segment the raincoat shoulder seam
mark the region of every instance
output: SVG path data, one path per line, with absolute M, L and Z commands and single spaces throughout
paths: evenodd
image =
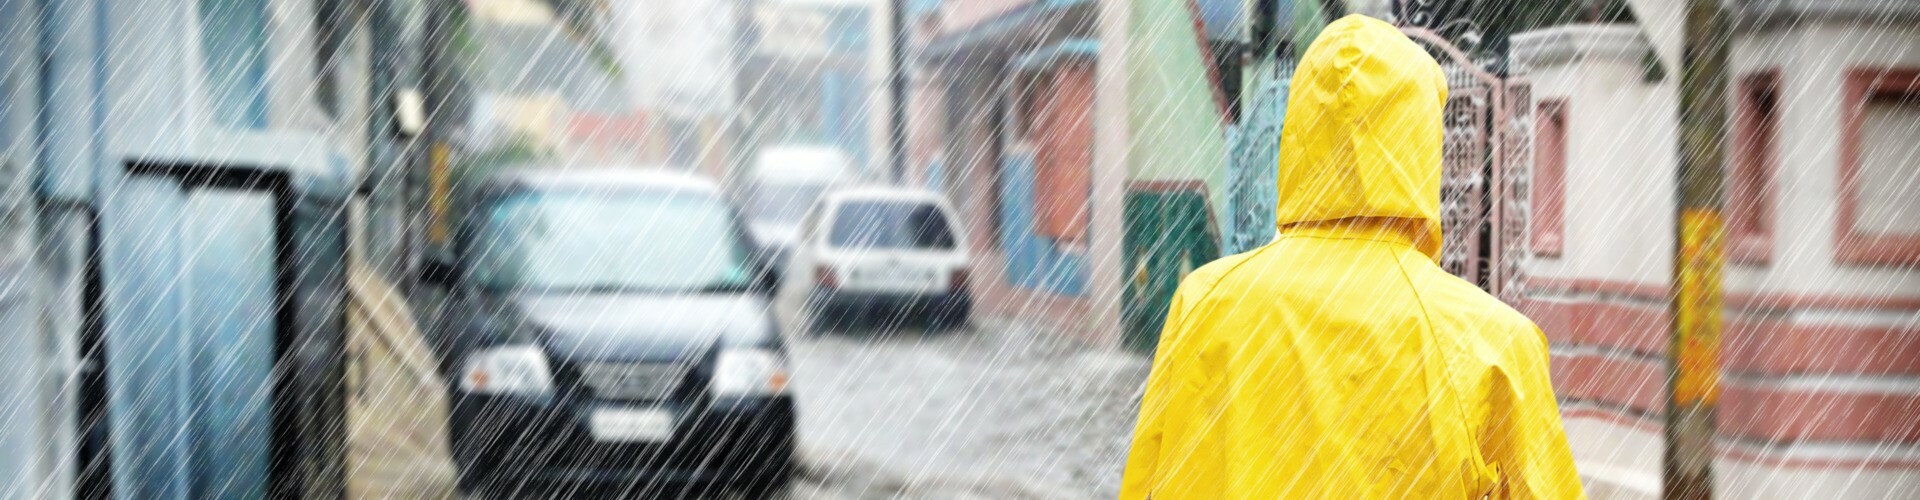
M 1435 335 L 1434 323 L 1425 299 L 1418 286 L 1415 285 L 1403 262 L 1398 256 L 1394 256 L 1392 260 L 1396 269 L 1402 278 L 1403 282 L 1408 287 L 1421 311 L 1422 324 L 1428 335 Z
M 1435 395 L 1442 391 L 1453 392 L 1460 389 L 1451 385 L 1457 375 L 1448 351 L 1453 350 L 1454 346 L 1448 345 L 1437 331 L 1425 298 L 1420 289 L 1413 281 L 1404 260 L 1398 256 L 1393 256 L 1393 262 L 1413 296 L 1415 301 L 1420 308 L 1429 343 L 1441 358 L 1429 361 L 1439 363 L 1440 370 L 1447 376 L 1441 382 L 1443 386 L 1433 388 Z M 1454 402 L 1455 410 L 1463 417 L 1471 414 L 1468 410 L 1468 403 L 1456 395 Z M 1464 421 L 1457 421 L 1456 424 L 1469 428 L 1462 430 L 1471 434 L 1471 425 Z
M 1196 304 L 1211 297 L 1221 284 L 1228 276 L 1233 274 L 1239 269 L 1273 247 L 1273 244 L 1267 244 L 1255 250 L 1228 268 L 1211 277 L 1213 282 L 1208 283 L 1205 291 L 1192 300 Z M 1182 324 L 1176 326 L 1183 328 L 1188 319 L 1183 315 Z

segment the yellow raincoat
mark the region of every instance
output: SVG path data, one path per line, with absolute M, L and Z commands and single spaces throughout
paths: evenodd
M 1547 343 L 1537 327 L 1521 314 L 1439 267 L 1442 118 L 1447 84 L 1433 59 L 1391 25 L 1356 14 L 1329 25 L 1306 53 L 1294 78 L 1281 147 L 1278 218 L 1280 237 L 1265 247 L 1208 264 L 1186 278 L 1175 295 L 1146 390 L 1122 489 L 1122 499 L 1431 498 L 1576 498 L 1583 497 L 1549 381 Z

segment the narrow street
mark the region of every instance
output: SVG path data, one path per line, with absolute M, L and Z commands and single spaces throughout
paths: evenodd
M 1116 495 L 1137 406 L 1138 391 L 1149 369 L 1145 356 L 1082 346 L 1069 337 L 1026 322 L 977 317 L 972 327 L 948 332 L 927 332 L 915 327 L 892 333 L 877 331 L 830 332 L 813 336 L 794 334 L 789 348 L 796 365 L 796 390 L 801 408 L 802 468 L 792 498 L 946 498 L 1047 499 L 1111 498 Z

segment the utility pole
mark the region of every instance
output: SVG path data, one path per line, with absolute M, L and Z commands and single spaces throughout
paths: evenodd
M 760 4 L 759 0 L 738 0 L 735 4 L 735 21 L 732 27 L 736 58 L 733 70 L 734 106 L 730 126 L 732 145 L 732 153 L 729 159 L 727 176 L 743 175 L 758 156 L 760 146 L 759 109 L 754 98 L 758 92 L 757 84 L 768 71 L 757 63 L 761 40 L 760 30 L 755 16 Z
M 906 162 L 906 137 L 907 133 L 906 98 L 907 73 L 904 61 L 909 32 L 905 19 L 906 0 L 890 0 L 889 5 L 890 24 L 888 77 L 890 109 L 888 160 L 891 180 L 897 184 L 903 181 Z
M 1663 496 L 1670 499 L 1705 499 L 1713 497 L 1712 461 L 1715 455 L 1715 417 L 1719 388 L 1719 355 L 1722 324 L 1722 272 L 1724 260 L 1723 185 L 1727 128 L 1727 66 L 1731 28 L 1720 0 L 1688 0 L 1685 13 L 1683 51 L 1680 72 L 1677 197 L 1677 243 L 1674 264 L 1673 296 L 1674 328 L 1671 343 L 1669 402 L 1665 417 L 1666 452 L 1664 457 Z

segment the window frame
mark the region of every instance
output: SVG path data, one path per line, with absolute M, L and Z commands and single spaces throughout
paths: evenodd
M 1545 257 L 1563 257 L 1565 245 L 1566 165 L 1570 122 L 1570 100 L 1564 96 L 1538 100 L 1535 111 L 1535 124 L 1534 175 L 1529 195 L 1532 214 L 1530 229 L 1529 245 L 1535 255 Z M 1552 140 L 1548 140 L 1547 127 L 1550 122 L 1554 124 Z
M 1894 96 L 1920 100 L 1920 67 L 1880 67 L 1853 67 L 1845 73 L 1841 99 L 1841 130 L 1838 171 L 1838 194 L 1834 240 L 1834 258 L 1839 264 L 1854 266 L 1903 266 L 1920 265 L 1920 235 L 1876 235 L 1863 232 L 1857 226 L 1860 200 L 1859 187 L 1862 135 L 1867 105 L 1873 99 Z
M 1732 152 L 1726 188 L 1727 252 L 1731 263 L 1751 265 L 1771 264 L 1775 237 L 1776 195 L 1775 179 L 1778 168 L 1780 116 L 1783 99 L 1781 71 L 1775 67 L 1742 75 L 1735 83 Z M 1763 112 L 1759 101 L 1770 98 L 1772 106 Z M 1752 203 L 1737 203 L 1736 200 L 1752 200 Z

